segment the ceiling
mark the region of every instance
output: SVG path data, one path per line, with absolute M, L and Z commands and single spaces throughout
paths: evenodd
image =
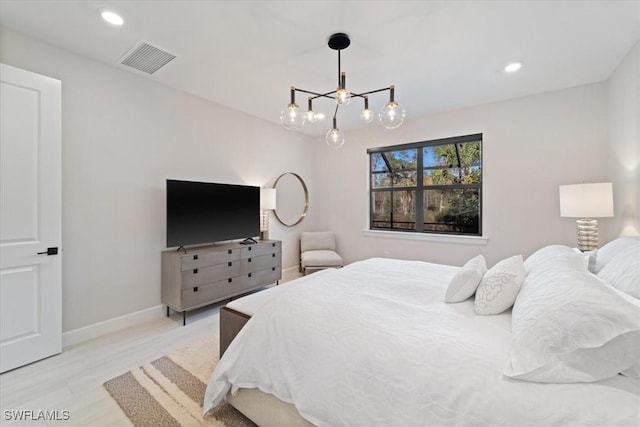
M 128 70 L 156 81 L 277 124 L 280 112 L 288 103 L 290 85 L 322 93 L 335 90 L 337 79 L 337 53 L 326 45 L 330 34 L 343 31 L 351 37 L 351 46 L 342 51 L 342 70 L 347 72 L 347 87 L 356 93 L 396 85 L 395 99 L 406 108 L 407 118 L 606 80 L 640 37 L 640 1 L 316 1 L 89 1 L 0 1 L 0 25 L 107 64 Z M 150 76 L 121 65 L 119 60 L 141 40 L 174 54 L 178 57 Z M 335 105 L 330 99 L 315 101 L 314 110 L 324 112 L 327 117 L 322 124 L 307 124 L 300 130 L 309 135 L 322 135 L 330 126 Z M 338 113 L 338 126 L 344 130 L 363 126 L 358 117 L 363 104 L 357 99 Z M 118 12 L 126 22 L 119 28 L 102 22 L 99 10 L 105 8 Z M 377 112 L 388 99 L 388 91 L 370 97 L 370 107 Z M 524 61 L 521 71 L 507 75 L 502 68 L 512 60 Z M 306 98 L 299 95 L 296 102 L 306 110 Z

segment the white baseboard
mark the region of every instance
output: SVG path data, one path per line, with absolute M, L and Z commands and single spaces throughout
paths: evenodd
M 122 330 L 133 325 L 140 324 L 152 320 L 162 318 L 165 314 L 166 306 L 161 305 L 153 307 L 97 323 L 62 333 L 63 347 L 64 348 L 110 333 Z M 293 280 L 300 277 L 298 265 L 282 270 L 282 282 Z
M 103 335 L 121 330 L 134 325 L 161 318 L 165 315 L 165 305 L 159 305 L 153 307 L 90 325 L 62 333 L 63 348 L 65 348 Z

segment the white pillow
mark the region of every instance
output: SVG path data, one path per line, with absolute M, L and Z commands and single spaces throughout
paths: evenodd
M 631 367 L 625 370 L 621 371 L 623 375 L 635 378 L 640 379 L 640 357 L 631 365 Z M 633 297 L 621 291 L 617 291 L 617 294 L 632 304 L 640 307 L 640 300 L 636 299 Z M 640 342 L 635 344 L 640 346 Z
M 640 240 L 637 240 L 637 247 L 630 247 L 624 252 L 619 253 L 610 260 L 597 274 L 602 280 L 617 289 L 640 300 Z
M 617 255 L 632 249 L 633 247 L 637 248 L 640 243 L 640 236 L 633 237 L 621 237 L 609 242 L 595 252 L 595 267 L 592 272 L 597 274 L 609 262 Z
M 582 262 L 574 257 L 563 255 L 536 268 L 527 275 L 513 308 L 512 319 L 512 344 L 509 362 L 504 372 L 506 376 L 527 381 L 557 383 L 591 382 L 614 376 L 623 371 L 633 374 L 633 368 L 640 358 L 640 303 L 614 289 L 589 272 L 584 270 Z
M 575 256 L 579 256 L 583 261 L 586 269 L 588 266 L 589 258 L 588 254 L 584 254 L 575 248 L 571 248 L 564 245 L 550 245 L 541 248 L 529 256 L 524 262 L 524 267 L 527 274 L 540 265 L 561 255 L 569 253 L 575 254 Z
M 474 294 L 483 276 L 487 270 L 485 259 L 481 254 L 467 261 L 467 262 L 453 277 L 448 286 L 445 297 L 445 302 L 450 303 L 454 303 L 464 301 Z
M 501 261 L 495 265 L 485 273 L 476 291 L 475 303 L 474 306 L 476 315 L 488 315 L 501 313 L 511 307 L 514 303 L 526 274 L 524 267 L 522 255 L 517 255 Z

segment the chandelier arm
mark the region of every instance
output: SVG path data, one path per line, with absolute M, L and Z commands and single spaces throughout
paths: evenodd
M 314 97 L 312 99 L 322 98 L 326 98 L 334 100 L 336 99 L 336 97 L 327 95 L 326 94 L 322 94 Z M 336 92 L 332 92 L 330 93 L 334 93 Z
M 314 95 L 313 99 L 317 99 L 315 98 L 323 97 L 331 99 L 335 99 L 335 97 L 329 95 L 335 94 L 337 92 L 336 90 L 329 92 L 324 93 L 320 93 L 298 88 L 297 87 L 292 90 L 299 92 Z M 351 96 L 362 97 L 362 98 L 368 95 L 375 93 L 386 91 L 391 91 L 393 88 L 393 86 L 388 87 L 360 93 L 351 92 Z
M 335 97 L 329 95 L 336 93 L 336 90 L 329 92 L 323 94 L 306 90 L 297 88 L 295 88 L 295 91 L 297 91 L 313 95 L 316 95 L 311 99 L 317 99 L 315 98 L 323 97 L 331 99 L 335 99 Z
M 383 88 L 379 89 L 361 93 L 357 93 L 351 92 L 351 96 L 355 96 L 362 97 L 375 93 L 392 90 L 393 86 L 389 86 L 391 87 Z
M 337 114 L 340 104 L 336 104 L 336 106 L 333 117 L 334 128 L 336 127 L 335 123 L 336 123 Z

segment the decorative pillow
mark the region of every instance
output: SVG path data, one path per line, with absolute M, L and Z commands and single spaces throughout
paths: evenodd
M 582 262 L 574 257 L 562 255 L 531 271 L 526 277 L 513 308 L 512 321 L 512 344 L 509 362 L 504 372 L 506 376 L 527 381 L 557 383 L 592 382 L 614 376 L 624 371 L 631 376 L 640 356 L 640 302 L 607 285 L 596 276 L 584 270 Z
M 485 273 L 476 291 L 475 304 L 475 313 L 481 315 L 488 315 L 501 313 L 511 307 L 514 303 L 526 274 L 524 267 L 522 255 L 517 255 L 501 261 L 495 265 Z
M 626 251 L 619 253 L 610 260 L 597 274 L 602 280 L 617 289 L 640 300 L 640 239 L 634 247 L 628 247 Z
M 592 255 L 595 257 L 595 268 L 591 271 L 596 274 L 600 272 L 601 269 L 617 255 L 625 252 L 635 247 L 636 249 L 640 243 L 640 236 L 636 236 L 632 237 L 620 237 L 606 244 Z
M 589 259 L 588 255 L 581 252 L 576 248 L 571 248 L 564 245 L 550 245 L 541 248 L 528 257 L 524 262 L 524 267 L 527 274 L 532 270 L 544 263 L 557 257 L 557 256 L 570 253 L 580 257 L 583 261 L 586 269 L 588 266 Z
M 483 276 L 487 270 L 485 259 L 481 254 L 467 261 L 467 262 L 454 276 L 448 286 L 445 297 L 445 302 L 450 303 L 454 303 L 464 301 L 474 294 Z

